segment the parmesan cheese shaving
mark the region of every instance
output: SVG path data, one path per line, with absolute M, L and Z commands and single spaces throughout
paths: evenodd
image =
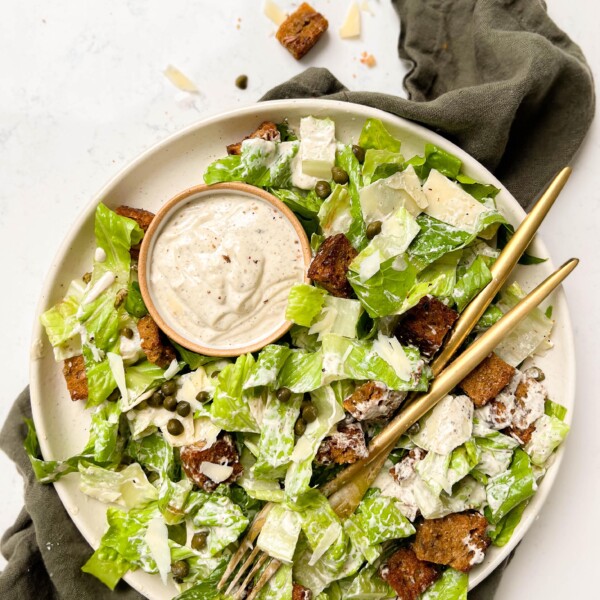
M 221 483 L 229 478 L 233 472 L 233 467 L 225 465 L 221 465 L 209 462 L 202 462 L 200 465 L 200 472 L 216 483 Z
M 175 67 L 170 65 L 164 70 L 164 74 L 174 86 L 183 91 L 191 93 L 199 93 L 197 86 L 185 75 L 181 71 Z
M 345 18 L 339 32 L 341 38 L 343 39 L 359 37 L 361 32 L 361 19 L 360 10 L 357 2 L 352 2 L 349 7 Z
M 263 12 L 275 25 L 279 26 L 286 20 L 287 16 L 285 12 L 276 4 L 271 0 L 265 0 L 263 7 Z

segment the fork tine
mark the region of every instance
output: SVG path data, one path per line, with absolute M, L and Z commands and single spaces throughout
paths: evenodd
M 270 503 L 265 505 L 261 511 L 256 515 L 247 533 L 228 565 L 222 577 L 217 586 L 219 592 L 226 585 L 229 578 L 248 550 L 252 550 L 254 542 L 263 526 L 272 505 Z
M 225 590 L 225 595 L 233 594 L 232 593 L 237 583 L 240 579 L 246 572 L 250 568 L 256 557 L 260 551 L 260 548 L 257 546 L 253 548 L 250 554 L 242 565 L 237 572 L 231 581 L 226 591 Z
M 280 567 L 281 563 L 278 559 L 272 559 L 269 563 L 268 567 L 264 570 L 261 576 L 248 597 L 247 600 L 254 600 L 262 589 Z
M 243 592 L 246 590 L 249 583 L 265 562 L 269 559 L 269 555 L 263 552 L 258 559 L 244 580 L 239 589 L 234 597 L 234 600 L 240 600 L 243 596 Z

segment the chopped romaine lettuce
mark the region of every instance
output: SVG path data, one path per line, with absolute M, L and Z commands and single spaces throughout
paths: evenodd
M 420 600 L 467 600 L 468 584 L 468 575 L 451 568 L 447 568 L 443 573 L 440 579 L 439 579 L 423 593 Z
M 299 325 L 310 327 L 320 313 L 325 301 L 326 291 L 304 283 L 293 285 L 290 291 L 286 311 L 286 318 L 291 321 Z
M 271 556 L 283 562 L 291 563 L 293 558 L 301 528 L 301 519 L 300 514 L 280 504 L 274 504 L 268 514 L 266 520 L 261 530 L 256 543 L 259 548 Z
M 503 517 L 499 521 L 492 529 L 488 531 L 488 534 L 491 539 L 493 544 L 500 547 L 506 545 L 511 538 L 522 517 L 523 513 L 529 502 L 527 499 L 515 507 Z
M 320 342 L 325 334 L 333 334 L 349 338 L 356 338 L 358 334 L 358 328 L 359 320 L 363 313 L 363 309 L 361 303 L 356 300 L 336 297 L 327 295 L 324 299 L 324 303 L 320 313 L 308 331 L 309 335 L 318 334 L 318 339 Z
M 381 149 L 396 153 L 400 151 L 401 142 L 390 134 L 379 119 L 370 118 L 365 121 L 358 140 L 358 145 L 365 149 Z
M 386 178 L 399 171 L 404 168 L 404 158 L 402 154 L 384 149 L 377 149 L 371 148 L 366 150 L 362 171 L 363 181 L 366 186 L 380 179 Z
M 545 414 L 535 422 L 535 429 L 532 434 L 531 439 L 525 446 L 524 449 L 531 458 L 531 462 L 535 465 L 540 467 L 545 465 L 555 449 L 564 441 L 570 429 L 568 425 L 558 418 L 553 416 L 549 416 Z

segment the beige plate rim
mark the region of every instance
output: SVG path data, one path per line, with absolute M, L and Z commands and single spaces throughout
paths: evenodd
M 467 173 L 499 187 L 501 191 L 497 198 L 500 208 L 515 226 L 526 214 L 505 187 L 475 159 L 443 137 L 417 124 L 372 107 L 324 99 L 295 99 L 263 102 L 210 117 L 193 124 L 152 147 L 141 155 L 107 183 L 78 217 L 59 249 L 49 271 L 43 287 L 34 322 L 30 371 L 30 384 L 33 416 L 38 430 L 40 445 L 43 455 L 48 458 L 60 458 L 52 449 L 60 444 L 61 431 L 54 432 L 48 424 L 52 423 L 51 403 L 46 394 L 50 379 L 57 386 L 59 366 L 44 368 L 43 350 L 39 352 L 41 346 L 48 349 L 38 317 L 56 298 L 56 286 L 66 284 L 63 264 L 79 231 L 92 216 L 97 204 L 145 162 L 157 157 L 165 160 L 170 147 L 197 131 L 217 126 L 226 129 L 226 124 L 231 118 L 246 124 L 238 131 L 240 139 L 259 122 L 276 113 L 291 118 L 312 114 L 355 122 L 358 129 L 366 118 L 379 118 L 389 127 L 400 131 L 410 143 L 418 143 L 422 149 L 423 143 L 430 142 L 458 156 L 463 162 Z M 564 393 L 559 400 L 568 407 L 567 422 L 572 420 L 575 395 L 575 365 L 573 332 L 564 293 L 561 288 L 551 298 L 558 317 L 556 326 L 562 347 L 553 349 L 542 361 L 557 368 L 558 374 L 550 373 L 554 383 L 559 381 Z M 488 576 L 510 553 L 536 519 L 558 473 L 567 442 L 558 451 L 535 496 L 529 504 L 511 540 L 503 548 L 493 548 L 487 555 L 485 561 L 471 572 L 469 582 L 470 589 Z M 55 488 L 75 524 L 90 544 L 96 548 L 99 540 L 98 522 L 104 522 L 104 507 L 75 490 L 69 476 L 55 484 Z M 174 588 L 162 584 L 159 577 L 138 571 L 125 576 L 125 581 L 152 600 L 162 600 L 172 597 Z M 549 260 L 542 264 L 528 268 L 538 282 L 553 270 L 553 263 Z M 532 245 L 533 251 L 543 256 L 548 256 L 547 247 L 537 238 Z M 94 518 L 85 516 L 90 514 L 89 503 L 94 506 Z M 541 560 L 538 568 L 543 568 Z

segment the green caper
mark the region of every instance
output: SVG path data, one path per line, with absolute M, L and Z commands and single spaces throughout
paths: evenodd
M 117 388 L 108 396 L 107 401 L 113 403 L 118 401 L 121 396 L 120 392 L 118 388 Z
M 353 145 L 352 147 L 352 151 L 354 155 L 360 164 L 364 163 L 366 153 L 364 148 L 358 145 Z
M 189 573 L 189 566 L 187 562 L 183 560 L 179 560 L 171 564 L 171 573 L 175 579 L 182 579 L 186 577 Z
M 177 436 L 184 432 L 184 426 L 179 420 L 175 419 L 170 419 L 167 424 L 167 430 L 170 435 Z
M 334 182 L 342 185 L 348 183 L 349 179 L 348 173 L 342 168 L 335 165 L 332 169 L 332 178 Z
M 192 549 L 199 551 L 205 548 L 207 543 L 208 532 L 202 531 L 194 534 L 191 540 L 191 545 Z
M 172 395 L 165 397 L 163 403 L 163 407 L 168 410 L 172 412 L 176 411 L 177 402 L 176 397 Z
M 235 83 L 236 87 L 240 89 L 244 90 L 247 88 L 248 82 L 248 76 L 246 75 L 240 75 L 236 78 Z
M 91 281 L 92 275 L 92 273 L 90 272 L 86 272 L 82 277 L 83 282 L 86 284 L 87 284 Z
M 176 411 L 180 416 L 185 417 L 189 415 L 191 410 L 191 405 L 187 402 L 183 401 L 178 403 L 176 407 Z
M 280 387 L 282 388 L 277 389 L 276 394 L 277 399 L 282 402 L 287 402 L 290 398 L 292 393 L 290 389 L 285 387 Z
M 118 308 L 122 305 L 126 298 L 128 294 L 128 290 L 124 288 L 118 291 L 115 297 L 114 306 L 114 308 Z
M 144 409 L 148 408 L 148 403 L 146 400 L 142 400 L 141 402 L 137 404 L 135 408 L 138 410 L 144 410 Z
M 294 431 L 297 436 L 302 436 L 304 433 L 306 429 L 306 423 L 303 418 L 300 417 L 296 422 L 294 427 Z
M 318 411 L 314 404 L 310 403 L 303 407 L 301 412 L 302 418 L 306 423 L 310 423 L 316 420 L 318 416 Z
M 134 335 L 134 333 L 132 329 L 128 327 L 125 327 L 121 332 L 122 335 L 128 339 L 132 339 Z
M 153 471 L 148 474 L 147 478 L 150 483 L 152 483 L 156 482 L 159 478 L 159 474 L 156 472 Z
M 156 408 L 160 407 L 162 405 L 164 398 L 162 394 L 159 390 L 156 390 L 150 397 L 147 401 L 149 406 Z
M 327 198 L 331 193 L 331 186 L 327 181 L 321 180 L 316 183 L 315 188 L 315 192 L 318 197 L 323 200 Z
M 524 374 L 528 377 L 540 382 L 545 380 L 545 374 L 539 367 L 533 366 L 524 371 Z
M 203 404 L 208 402 L 210 400 L 210 396 L 209 392 L 205 391 L 200 391 L 196 396 L 196 400 Z
M 166 396 L 174 395 L 176 393 L 177 389 L 177 385 L 174 380 L 170 380 L 163 383 L 160 388 L 163 395 Z
M 366 229 L 366 235 L 368 239 L 372 239 L 381 232 L 382 226 L 382 222 L 380 221 L 374 221 L 370 223 L 369 224 Z

